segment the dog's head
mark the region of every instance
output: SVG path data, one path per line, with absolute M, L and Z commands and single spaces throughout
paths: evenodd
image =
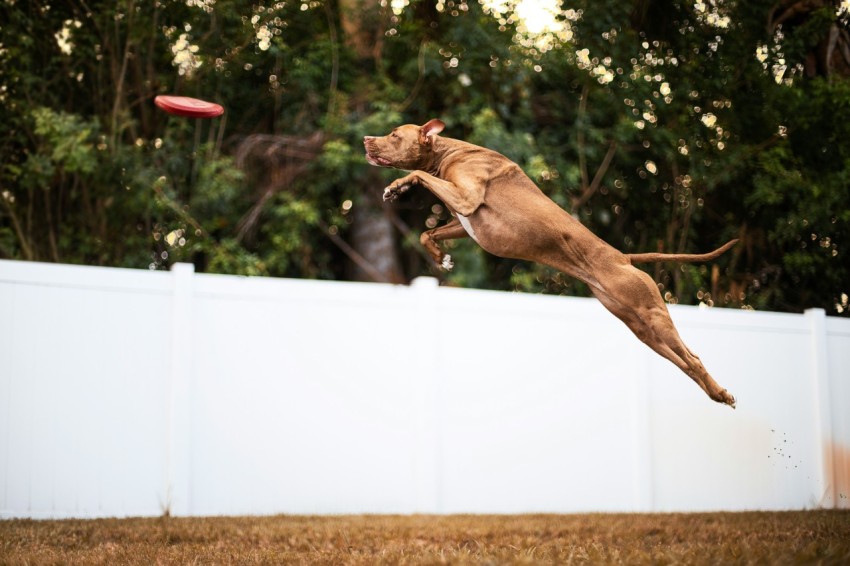
M 425 169 L 432 159 L 434 138 L 444 129 L 445 124 L 437 119 L 433 119 L 422 126 L 408 124 L 396 128 L 389 134 L 382 137 L 367 136 L 363 139 L 366 152 L 366 159 L 370 164 L 383 167 L 390 167 L 407 170 Z

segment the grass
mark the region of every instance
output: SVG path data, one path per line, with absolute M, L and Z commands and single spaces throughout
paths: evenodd
M 780 513 L 523 515 L 487 516 L 303 516 L 75 520 L 51 521 L 13 520 L 0 521 L 0 564 L 444 564 L 578 564 L 595 563 L 618 564 L 850 564 L 850 511 L 811 511 Z

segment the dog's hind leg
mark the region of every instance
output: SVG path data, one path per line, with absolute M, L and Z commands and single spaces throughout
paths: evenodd
M 659 354 L 672 362 L 691 378 L 715 401 L 735 407 L 735 398 L 712 379 L 698 357 L 690 351 L 681 339 L 654 282 L 647 274 L 630 266 L 618 267 L 616 276 L 607 278 L 608 284 L 602 289 L 592 287 L 594 293 L 604 306 L 627 325 L 638 338 Z
M 632 309 L 615 301 L 604 292 L 595 288 L 591 288 L 595 297 L 613 314 L 628 326 L 636 337 L 660 355 L 669 360 L 686 373 L 691 369 L 688 365 L 677 353 L 655 337 L 652 328 Z M 695 380 L 701 387 L 705 389 L 701 382 Z
M 439 241 L 463 238 L 469 235 L 456 217 L 444 225 L 424 232 L 420 235 L 420 241 L 430 255 L 434 260 L 437 266 L 448 271 L 452 270 L 453 264 L 450 255 L 443 252 L 438 243 Z

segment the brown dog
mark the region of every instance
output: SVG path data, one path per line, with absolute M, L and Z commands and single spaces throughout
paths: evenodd
M 708 254 L 623 254 L 604 242 L 545 195 L 524 173 L 519 166 L 497 152 L 461 141 L 437 136 L 446 125 L 435 118 L 423 126 L 406 125 L 395 128 L 387 137 L 364 137 L 367 161 L 374 165 L 412 171 L 385 188 L 383 200 L 393 200 L 413 186 L 422 185 L 442 200 L 455 217 L 447 224 L 421 234 L 421 242 L 439 266 L 450 270 L 452 260 L 436 245 L 439 241 L 470 236 L 485 250 L 497 256 L 534 261 L 550 266 L 585 282 L 604 306 L 627 325 L 638 338 L 659 354 L 672 362 L 689 376 L 715 401 L 735 407 L 735 399 L 710 376 L 699 359 L 681 340 L 655 283 L 650 276 L 632 265 L 637 262 L 673 261 L 688 262 L 713 260 L 734 245 L 736 239 Z

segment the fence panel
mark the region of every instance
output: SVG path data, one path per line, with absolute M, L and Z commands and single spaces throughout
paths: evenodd
M 179 265 L 170 273 L 0 261 L 0 517 L 40 517 L 157 515 L 167 510 L 176 515 L 327 513 L 673 511 L 850 507 L 850 321 L 824 317 L 822 310 L 795 315 L 675 306 L 669 309 L 685 341 L 740 402 L 737 411 L 711 402 L 689 378 L 638 341 L 595 300 L 436 287 L 436 281 L 422 278 L 409 287 L 194 274 L 190 266 Z

